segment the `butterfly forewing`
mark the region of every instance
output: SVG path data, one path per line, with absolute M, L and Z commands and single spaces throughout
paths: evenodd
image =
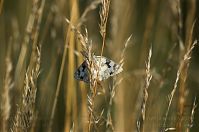
M 86 61 L 84 61 L 78 68 L 75 72 L 74 74 L 74 78 L 78 80 L 83 81 L 88 83 L 89 81 L 89 77 L 88 66 Z
M 100 81 L 104 80 L 121 72 L 122 72 L 123 69 L 122 69 L 121 65 L 116 64 L 115 62 L 111 60 L 106 58 L 106 57 L 97 56 L 93 56 L 93 60 L 92 60 L 94 64 L 94 65 L 91 69 L 91 71 L 90 69 L 93 78 L 96 79 Z M 85 82 L 89 82 L 89 71 L 88 66 L 86 61 L 84 61 L 76 71 L 75 74 L 75 78 L 78 80 L 84 81 Z
M 99 81 L 104 80 L 110 77 L 111 76 L 113 76 L 121 72 L 123 71 L 121 70 L 123 70 L 121 66 L 117 64 L 113 61 L 105 57 L 98 56 L 94 56 L 95 62 L 98 66 L 99 68 L 99 74 L 98 72 L 99 76 L 99 80 L 101 80 Z

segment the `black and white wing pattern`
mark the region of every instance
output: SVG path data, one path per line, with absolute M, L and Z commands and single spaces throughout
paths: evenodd
M 93 74 L 94 78 L 98 79 L 100 81 L 107 79 L 111 76 L 113 76 L 123 71 L 123 68 L 118 64 L 117 64 L 113 61 L 107 58 L 102 56 L 103 57 L 99 56 L 94 56 L 94 62 L 97 66 L 99 71 L 98 72 L 98 78 L 97 75 L 97 69 L 95 68 L 96 69 L 91 69 L 91 71 Z
M 123 71 L 123 67 L 122 69 L 121 65 L 117 64 L 113 61 L 105 57 L 97 56 L 93 56 L 93 60 L 92 60 L 94 64 L 94 67 L 91 68 L 90 73 L 92 73 L 92 77 L 97 80 L 101 81 L 109 78 L 110 77 L 115 75 Z M 75 79 L 89 83 L 89 72 L 88 65 L 86 61 L 84 61 L 75 72 L 75 76 L 74 74 Z
M 89 83 L 89 79 L 90 81 L 89 76 L 88 66 L 86 61 L 84 61 L 78 68 L 75 72 L 74 74 L 74 78 L 78 80 L 83 81 L 87 83 Z

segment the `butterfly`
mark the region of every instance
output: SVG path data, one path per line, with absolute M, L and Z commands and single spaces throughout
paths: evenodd
M 123 71 L 123 69 L 121 65 L 117 64 L 113 61 L 105 57 L 97 56 L 93 55 L 92 60 L 92 61 L 94 64 L 94 65 L 90 70 L 88 64 L 89 64 L 87 60 L 84 61 L 78 68 L 75 72 L 74 74 L 74 78 L 78 80 L 83 81 L 87 83 L 91 82 L 90 81 L 90 73 L 92 74 L 92 78 L 93 78 L 99 81 L 105 80 L 112 76 L 113 76 Z

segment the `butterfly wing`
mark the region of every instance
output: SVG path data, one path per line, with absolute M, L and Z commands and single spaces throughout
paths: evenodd
M 87 63 L 85 60 L 78 68 L 75 72 L 74 74 L 74 78 L 78 80 L 83 81 L 87 83 L 89 83 L 89 76 Z
M 100 81 L 104 80 L 119 73 L 123 71 L 123 67 L 122 69 L 121 65 L 117 64 L 113 61 L 105 57 L 97 56 L 93 56 L 93 60 L 94 66 L 91 68 L 92 78 L 96 79 Z M 89 77 L 89 73 L 88 66 L 86 61 L 84 61 L 75 72 L 74 75 L 75 79 L 89 83 L 90 81 Z
M 123 67 L 122 69 L 121 65 L 117 64 L 113 61 L 105 57 L 98 56 L 94 56 L 95 63 L 96 63 L 99 68 L 98 79 L 101 80 L 99 81 L 104 80 L 110 77 L 111 76 L 113 76 L 123 71 Z

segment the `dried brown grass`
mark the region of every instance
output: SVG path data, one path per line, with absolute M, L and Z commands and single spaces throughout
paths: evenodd
M 24 82 L 24 88 L 22 94 L 21 104 L 18 104 L 17 113 L 16 111 L 15 119 L 13 123 L 12 131 L 16 132 L 21 131 L 30 131 L 31 128 L 33 123 L 34 123 L 34 119 L 36 116 L 35 111 L 35 107 L 37 90 L 37 86 L 38 78 L 40 71 L 40 56 L 41 58 L 40 48 L 37 48 L 35 52 L 34 50 L 35 55 L 34 56 L 34 61 L 31 63 L 33 67 L 30 67 L 30 64 L 26 73 L 26 74 Z
M 2 127 L 2 131 L 7 131 L 8 129 L 8 121 L 10 117 L 10 112 L 11 106 L 10 99 L 11 101 L 10 96 L 10 91 L 12 87 L 13 89 L 13 82 L 11 74 L 13 67 L 12 68 L 12 63 L 10 57 L 10 50 L 8 50 L 7 56 L 5 61 L 6 67 L 4 81 L 3 86 L 4 84 L 1 97 L 0 105 L 1 107 L 0 111 L 1 111 L 0 117 L 1 121 L 0 122 L 2 122 L 1 129 Z
M 177 0 L 175 1 L 144 1 L 128 0 L 122 1 L 98 0 L 85 2 L 73 0 L 68 1 L 60 0 L 55 1 L 39 0 L 28 1 L 22 0 L 17 4 L 10 1 L 0 0 L 0 38 L 1 42 L 0 55 L 0 98 L 1 96 L 0 105 L 0 125 L 3 131 L 81 131 L 85 132 L 90 131 L 165 131 L 173 130 L 180 131 L 197 131 L 199 127 L 197 123 L 198 107 L 198 86 L 197 69 L 198 62 L 196 58 L 198 57 L 197 34 L 197 29 L 198 25 L 196 12 L 199 8 L 198 2 L 194 0 L 186 1 Z M 90 73 L 90 84 L 85 84 L 74 79 L 74 71 L 85 59 L 88 63 L 88 68 L 91 69 L 96 67 L 92 59 L 94 54 L 98 54 L 112 59 L 123 67 L 124 71 L 117 76 L 104 81 L 100 82 Z M 128 46 L 131 42 L 132 35 L 135 42 L 133 47 Z M 150 47 L 150 43 L 153 43 L 153 53 Z M 169 93 L 169 101 L 165 100 Z M 25 6 L 22 10 L 19 8 Z M 133 34 L 128 38 L 129 34 Z

